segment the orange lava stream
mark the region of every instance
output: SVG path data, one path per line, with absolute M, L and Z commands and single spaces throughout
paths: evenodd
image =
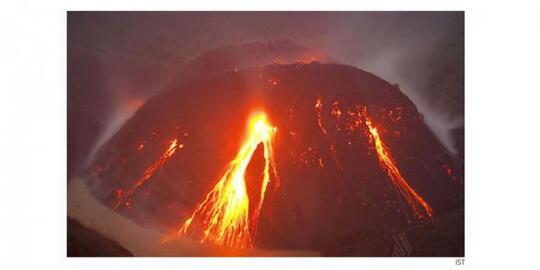
M 158 168 L 162 167 L 169 158 L 175 153 L 178 148 L 182 148 L 183 144 L 178 145 L 178 141 L 179 140 L 175 139 L 171 141 L 169 146 L 161 157 L 149 166 L 143 173 L 143 174 L 135 183 L 130 189 L 126 191 L 121 193 L 116 200 L 114 205 L 113 210 L 115 210 L 120 206 L 126 202 L 129 197 L 151 177 Z
M 239 248 L 246 248 L 251 247 L 257 228 L 258 219 L 265 199 L 266 190 L 272 174 L 276 180 L 276 186 L 278 181 L 272 146 L 272 142 L 277 129 L 269 124 L 265 114 L 257 113 L 250 117 L 247 136 L 235 158 L 227 166 L 224 174 L 202 202 L 198 204 L 191 216 L 176 233 L 180 235 L 188 235 L 197 239 L 202 243 L 207 242 Z M 265 166 L 262 176 L 260 195 L 251 219 L 249 215 L 249 204 L 250 200 L 248 196 L 245 177 L 246 170 L 257 147 L 262 143 L 264 147 Z
M 433 211 L 429 204 L 418 194 L 414 190 L 407 182 L 402 175 L 397 167 L 393 158 L 387 147 L 381 139 L 376 128 L 373 125 L 370 119 L 366 116 L 365 123 L 367 126 L 374 142 L 379 161 L 381 165 L 385 170 L 399 191 L 407 201 L 411 207 L 415 215 L 419 219 L 424 219 L 427 215 L 430 219 L 433 215 Z
M 343 167 L 337 156 L 336 148 L 334 143 L 330 138 L 326 129 L 323 124 L 322 119 L 322 106 L 323 106 L 322 102 L 320 98 L 317 98 L 315 105 L 315 108 L 317 117 L 317 121 L 318 125 L 322 132 L 326 137 L 330 146 L 330 151 L 336 165 L 339 170 L 343 170 Z
M 328 134 L 322 122 L 322 102 L 320 98 L 317 98 L 315 105 L 316 112 L 317 116 L 317 121 L 318 125 L 323 133 L 324 134 L 327 136 L 328 136 Z

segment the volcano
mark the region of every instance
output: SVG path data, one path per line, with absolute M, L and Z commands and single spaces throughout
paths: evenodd
M 314 250 L 325 256 L 387 256 L 394 255 L 433 256 L 463 256 L 463 192 L 464 188 L 463 161 L 450 155 L 427 126 L 413 102 L 395 85 L 355 67 L 341 64 L 299 61 L 293 64 L 274 64 L 257 67 L 212 68 L 202 60 L 197 62 L 197 76 L 187 76 L 171 85 L 168 90 L 147 101 L 123 127 L 102 147 L 88 171 L 88 187 L 98 200 L 143 226 L 161 231 L 165 235 L 245 248 Z M 265 123 L 272 131 L 271 145 L 265 138 L 253 141 L 241 172 L 233 175 L 235 185 L 229 195 L 216 195 L 216 188 L 227 185 L 231 167 L 240 156 L 249 137 L 249 122 L 252 114 L 264 112 Z M 225 237 L 250 236 L 246 241 L 228 241 L 209 234 L 226 232 L 210 228 L 210 224 L 234 226 Z M 246 187 L 240 212 L 234 212 L 234 218 L 242 218 L 242 222 L 230 221 L 226 210 Z M 187 230 L 194 217 L 200 227 Z M 208 203 L 227 196 L 229 201 Z M 271 163 L 267 152 L 269 146 L 273 149 Z M 204 65 L 212 72 L 204 77 Z M 233 211 L 240 211 L 237 202 Z

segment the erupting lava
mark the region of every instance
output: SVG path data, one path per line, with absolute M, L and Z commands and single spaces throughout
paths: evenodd
M 113 210 L 115 210 L 120 206 L 126 203 L 130 196 L 150 178 L 158 168 L 162 167 L 167 160 L 175 153 L 178 148 L 182 148 L 183 144 L 178 145 L 178 141 L 179 140 L 175 139 L 171 141 L 169 146 L 161 157 L 153 163 L 145 170 L 143 174 L 135 183 L 130 189 L 126 191 L 118 190 L 117 193 L 117 198 L 114 205 Z M 138 149 L 142 149 L 141 144 Z
M 402 175 L 397 167 L 393 158 L 387 147 L 381 139 L 378 133 L 377 128 L 373 126 L 371 119 L 365 116 L 365 123 L 369 130 L 372 139 L 374 143 L 378 158 L 382 168 L 386 170 L 394 185 L 408 202 L 417 218 L 422 220 L 426 215 L 432 218 L 432 209 L 426 201 L 418 194 L 414 190 L 407 182 Z
M 265 198 L 266 191 L 272 175 L 276 181 L 275 188 L 279 184 L 273 155 L 272 142 L 277 128 L 270 125 L 264 113 L 253 114 L 248 123 L 248 131 L 247 136 L 235 158 L 227 166 L 224 174 L 202 202 L 198 204 L 191 217 L 187 219 L 176 234 L 188 235 L 197 239 L 201 242 L 206 242 L 240 248 L 252 247 L 252 241 L 257 231 L 257 225 L 259 217 Z M 265 164 L 258 201 L 251 217 L 249 209 L 250 201 L 247 190 L 245 176 L 247 168 L 257 147 L 263 143 Z

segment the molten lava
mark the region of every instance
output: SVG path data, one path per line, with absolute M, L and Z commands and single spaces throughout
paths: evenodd
M 183 144 L 178 145 L 178 141 L 179 140 L 175 139 L 171 141 L 169 146 L 164 153 L 159 159 L 155 161 L 145 170 L 140 178 L 136 180 L 134 185 L 127 191 L 119 190 L 116 191 L 116 200 L 114 205 L 113 210 L 116 210 L 119 206 L 124 205 L 127 207 L 131 204 L 128 201 L 129 197 L 140 187 L 149 179 L 150 179 L 156 170 L 164 165 L 167 160 L 175 153 L 178 148 L 182 148 Z M 145 146 L 142 144 L 138 146 L 138 150 L 140 150 Z
M 329 146 L 330 152 L 335 163 L 337 168 L 340 170 L 343 170 L 343 167 L 337 156 L 337 152 L 336 150 L 335 143 L 330 137 L 327 130 L 324 125 L 322 119 L 322 107 L 323 105 L 320 97 L 318 97 L 315 104 L 315 108 L 316 112 L 317 120 L 318 125 L 322 132 L 325 136 L 328 142 Z M 341 112 L 339 112 L 339 115 L 341 115 Z M 322 164 L 321 167 L 323 167 Z
M 267 188 L 272 176 L 276 180 L 275 187 L 279 186 L 274 158 L 272 143 L 277 128 L 270 125 L 264 112 L 251 115 L 249 120 L 247 136 L 235 158 L 228 164 L 224 173 L 218 182 L 197 207 L 192 214 L 178 231 L 177 234 L 190 236 L 200 241 L 240 248 L 251 247 L 257 228 L 259 217 L 265 198 Z M 245 176 L 246 171 L 254 153 L 261 143 L 264 148 L 264 156 L 265 162 L 258 201 L 251 217 L 249 215 L 250 199 L 248 195 Z
M 381 167 L 386 170 L 387 173 L 396 188 L 407 201 L 411 207 L 415 215 L 418 219 L 422 219 L 426 217 L 426 215 L 431 218 L 433 213 L 432 209 L 426 201 L 418 194 L 415 191 L 407 182 L 402 175 L 397 167 L 395 162 L 391 154 L 379 135 L 376 127 L 373 126 L 371 119 L 365 116 L 365 123 L 369 130 Z

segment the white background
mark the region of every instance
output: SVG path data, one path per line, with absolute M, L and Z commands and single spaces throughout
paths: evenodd
M 0 269 L 290 269 L 491 269 L 496 268 L 539 269 L 539 197 L 540 177 L 539 170 L 540 77 L 540 7 L 524 1 L 504 1 L 505 5 L 489 1 L 375 1 L 326 1 L 317 5 L 310 0 L 296 1 L 235 1 L 228 0 L 198 1 L 188 4 L 183 1 L 71 1 L 9 1 L 0 3 Z M 82 258 L 66 258 L 66 10 L 466 10 L 466 266 L 455 266 L 455 258 L 313 258 L 307 259 L 285 258 L 140 258 L 129 259 Z

